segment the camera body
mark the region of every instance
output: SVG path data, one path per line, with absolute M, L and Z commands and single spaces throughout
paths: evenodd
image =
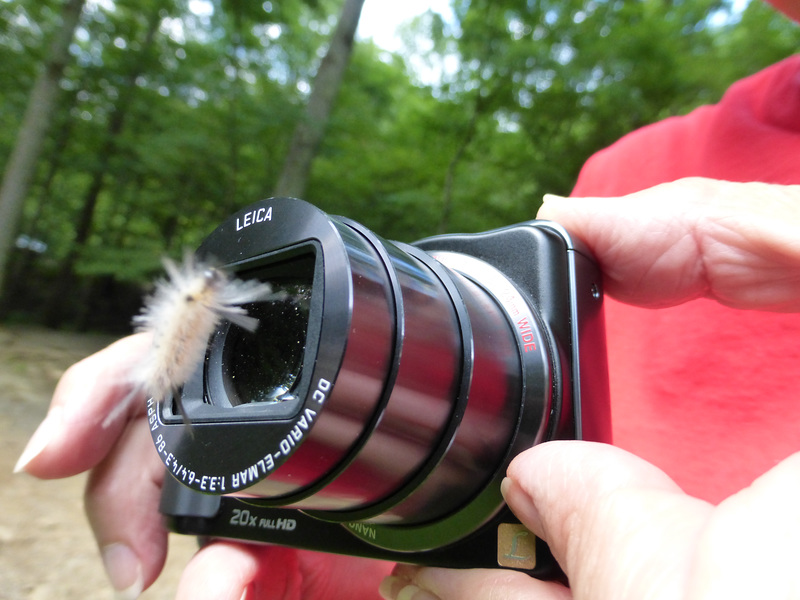
M 561 573 L 544 543 L 524 528 L 504 504 L 499 488 L 510 460 L 532 445 L 557 438 L 611 441 L 601 275 L 589 253 L 556 224 L 537 220 L 485 233 L 435 236 L 409 245 L 386 242 L 356 222 L 328 215 L 300 199 L 272 198 L 252 205 L 227 218 L 197 250 L 201 260 L 213 260 L 242 279 L 256 278 L 273 284 L 273 299 L 245 307 L 261 324 L 254 334 L 225 322 L 210 339 L 206 358 L 180 392 L 180 401 L 148 399 L 148 413 L 153 442 L 168 472 L 160 508 L 172 530 L 191 535 L 236 539 L 445 567 L 497 567 L 518 569 L 540 578 L 559 578 Z

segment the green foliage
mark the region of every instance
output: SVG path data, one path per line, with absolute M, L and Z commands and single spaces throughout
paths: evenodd
M 454 0 L 455 23 L 429 11 L 403 27 L 404 53 L 391 54 L 369 42 L 358 42 L 309 182 L 307 199 L 329 212 L 353 217 L 386 238 L 410 241 L 442 231 L 479 231 L 534 217 L 543 192 L 568 193 L 586 157 L 634 128 L 718 99 L 730 83 L 796 51 L 800 44 L 800 29 L 761 2 L 751 2 L 739 16 L 722 0 L 690 2 L 579 0 Z M 160 255 L 178 255 L 195 246 L 231 211 L 269 195 L 278 178 L 287 147 L 341 4 L 330 0 L 248 2 L 243 0 L 117 0 L 87 4 L 62 83 L 60 107 L 27 204 L 21 233 L 48 243 L 45 254 L 17 253 L 14 264 L 15 290 L 6 305 L 36 315 L 59 273 L 70 272 L 82 300 L 69 308 L 74 323 L 92 324 L 85 306 L 102 306 L 101 293 L 130 293 L 160 271 Z M 32 85 L 57 24 L 61 4 L 55 0 L 0 0 L 0 161 L 8 156 Z M 87 226 L 85 239 L 75 238 L 83 223 Z

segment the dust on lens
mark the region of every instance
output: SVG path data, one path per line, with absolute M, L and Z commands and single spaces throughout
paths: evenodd
M 225 388 L 231 405 L 264 404 L 283 403 L 294 399 L 294 389 L 301 376 L 308 325 L 311 295 L 311 286 L 303 283 L 273 283 L 274 298 L 270 300 L 251 304 L 245 307 L 249 315 L 259 320 L 258 329 L 252 333 L 232 325 L 226 337 L 223 355 L 223 368 Z

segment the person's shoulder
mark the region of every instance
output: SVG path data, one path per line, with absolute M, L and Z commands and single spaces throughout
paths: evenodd
M 693 139 L 699 136 L 702 122 L 711 117 L 714 106 L 704 106 L 687 115 L 671 117 L 636 130 L 624 136 L 614 143 L 591 156 L 582 167 L 572 195 L 606 197 L 626 195 L 668 181 L 687 176 L 682 168 L 688 150 L 692 147 Z
M 737 179 L 732 166 L 741 163 L 742 154 L 749 154 L 750 141 L 767 137 L 772 141 L 779 137 L 782 145 L 790 138 L 792 147 L 800 143 L 800 54 L 791 56 L 731 85 L 718 103 L 699 107 L 685 115 L 671 117 L 635 130 L 589 158 L 580 173 L 572 196 L 614 196 L 628 194 L 662 183 L 685 177 L 698 176 Z M 748 174 L 759 166 L 749 164 Z

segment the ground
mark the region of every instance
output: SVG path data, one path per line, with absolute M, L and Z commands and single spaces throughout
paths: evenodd
M 0 326 L 0 600 L 106 600 L 112 598 L 112 591 L 104 573 L 98 551 L 83 513 L 82 498 L 85 476 L 79 476 L 63 480 L 40 481 L 24 474 L 12 475 L 12 468 L 30 436 L 45 414 L 56 382 L 69 365 L 103 347 L 113 340 L 103 336 L 56 332 L 42 329 Z M 196 547 L 192 538 L 172 535 L 167 567 L 155 585 L 142 595 L 142 600 L 164 600 L 174 598 L 180 572 Z

